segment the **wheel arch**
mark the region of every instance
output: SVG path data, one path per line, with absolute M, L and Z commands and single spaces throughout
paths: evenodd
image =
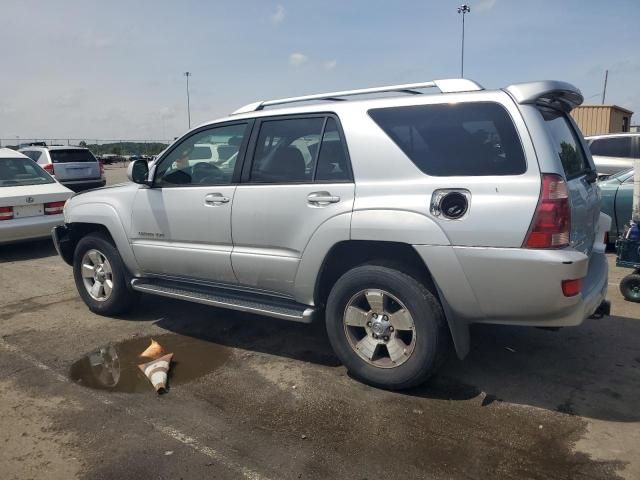
M 348 240 L 339 242 L 332 247 L 324 259 L 316 280 L 314 292 L 314 303 L 319 306 L 325 306 L 331 288 L 337 279 L 349 270 L 357 266 L 365 264 L 374 264 L 390 267 L 412 276 L 425 285 L 436 297 L 442 305 L 457 355 L 461 358 L 465 357 L 469 350 L 469 339 L 468 324 L 457 317 L 453 312 L 432 274 L 430 269 L 421 256 L 411 244 L 397 242 L 360 240 Z

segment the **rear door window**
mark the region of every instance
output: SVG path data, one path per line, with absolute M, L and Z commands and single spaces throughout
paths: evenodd
M 618 157 L 633 158 L 632 149 L 632 137 L 615 137 L 613 138 L 605 138 L 593 140 L 590 146 L 590 148 L 592 155 Z
M 576 133 L 569 122 L 565 114 L 554 110 L 541 110 L 545 123 L 563 167 L 567 179 L 571 179 L 577 177 L 586 173 L 590 170 L 590 166 L 579 142 Z
M 369 115 L 402 150 L 421 171 L 431 176 L 469 176 L 518 175 L 526 172 L 526 160 L 520 140 L 514 125 L 507 111 L 499 104 L 487 102 L 427 105 L 373 109 L 369 111 Z
M 51 159 L 53 163 L 65 163 L 88 162 L 96 162 L 96 160 L 92 153 L 88 150 L 78 149 L 69 149 L 67 150 L 62 149 L 58 150 L 50 150 L 49 152 Z

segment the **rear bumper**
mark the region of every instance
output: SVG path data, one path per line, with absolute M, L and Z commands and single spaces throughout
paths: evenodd
M 82 190 L 105 187 L 107 181 L 103 178 L 100 179 L 83 180 L 65 181 L 60 181 L 61 184 L 70 189 L 74 191 L 78 191 Z
M 534 250 L 514 248 L 443 247 L 415 246 L 429 268 L 439 289 L 456 316 L 470 323 L 486 323 L 533 326 L 557 327 L 578 325 L 596 311 L 606 296 L 608 281 L 608 264 L 604 252 L 594 250 L 590 257 L 573 249 L 555 250 Z M 583 279 L 582 293 L 572 297 L 565 297 L 562 292 L 562 280 Z M 428 260 L 446 256 L 450 259 L 435 271 Z M 438 253 L 429 250 L 434 249 L 450 249 L 450 253 L 443 250 Z M 458 263 L 452 268 L 453 260 Z
M 48 215 L 16 219 L 0 222 L 0 244 L 4 244 L 49 237 L 52 228 L 56 226 L 64 223 L 64 218 L 61 213 L 60 215 Z

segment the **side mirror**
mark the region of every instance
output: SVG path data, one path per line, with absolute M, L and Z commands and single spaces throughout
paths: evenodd
M 132 162 L 128 165 L 127 176 L 130 181 L 134 183 L 148 185 L 149 183 L 148 174 L 149 176 L 149 168 L 148 164 L 146 160 L 139 159 Z

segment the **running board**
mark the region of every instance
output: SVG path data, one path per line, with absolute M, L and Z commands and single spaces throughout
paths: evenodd
M 136 291 L 218 307 L 235 310 L 287 320 L 311 324 L 316 310 L 306 305 L 300 304 L 292 300 L 247 292 L 185 283 L 151 279 L 131 279 L 131 287 Z

